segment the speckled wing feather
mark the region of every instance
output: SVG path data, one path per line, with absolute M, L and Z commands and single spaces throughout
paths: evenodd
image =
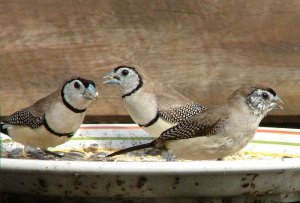
M 192 116 L 204 110 L 205 108 L 199 104 L 189 99 L 169 86 L 159 82 L 155 81 L 150 77 L 148 75 L 144 70 L 139 68 L 139 74 L 142 76 L 144 83 L 143 87 L 145 92 L 151 93 L 155 95 L 158 112 L 159 116 L 168 121 L 175 124 Z
M 18 125 L 27 126 L 31 128 L 36 128 L 40 126 L 44 123 L 44 117 L 36 116 L 31 112 L 29 108 L 26 108 L 16 112 L 7 118 L 3 120 L 3 123 L 15 125 Z
M 181 121 L 185 120 L 203 111 L 205 108 L 199 104 L 195 103 L 189 103 L 191 104 L 186 104 L 183 106 L 172 107 L 168 109 L 159 109 L 159 115 L 168 121 L 173 123 L 177 123 Z
M 216 109 L 218 110 L 215 109 L 211 110 L 206 110 L 202 113 L 188 119 L 180 122 L 176 125 L 170 128 L 163 132 L 157 140 L 157 143 L 159 143 L 170 140 L 188 139 L 190 138 L 204 136 L 210 136 L 218 133 L 218 129 L 224 124 L 224 120 L 228 117 L 223 115 L 227 113 L 226 112 L 222 112 L 222 110 Z
M 57 91 L 41 99 L 36 102 L 31 106 L 20 110 L 11 115 L 2 121 L 2 122 L 7 124 L 18 125 L 27 126 L 31 128 L 36 128 L 44 124 L 45 117 L 45 113 L 49 107 L 51 103 L 58 100 L 59 96 L 59 91 Z
M 199 104 L 190 100 L 182 95 L 176 91 L 172 89 L 165 90 L 163 89 L 158 92 L 166 93 L 168 94 L 157 94 L 158 111 L 159 115 L 168 121 L 172 123 L 177 123 L 183 120 L 185 120 L 203 111 L 206 108 Z

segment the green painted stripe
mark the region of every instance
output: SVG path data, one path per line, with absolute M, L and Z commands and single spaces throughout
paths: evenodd
M 258 144 L 263 144 L 276 145 L 291 146 L 300 146 L 300 143 L 286 142 L 280 142 L 272 141 L 258 140 L 254 140 L 252 141 L 251 142 L 251 143 Z

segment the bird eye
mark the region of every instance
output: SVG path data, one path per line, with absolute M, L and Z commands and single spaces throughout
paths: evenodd
M 120 73 L 124 76 L 127 76 L 129 72 L 128 70 L 124 70 Z
M 269 95 L 265 92 L 262 93 L 262 98 L 265 100 L 269 99 Z
M 75 88 L 78 89 L 80 88 L 80 84 L 77 82 L 75 82 L 74 85 Z

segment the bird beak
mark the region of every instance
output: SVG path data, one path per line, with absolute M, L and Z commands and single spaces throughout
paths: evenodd
M 115 71 L 113 71 L 106 73 L 103 77 L 103 79 L 106 80 L 102 83 L 105 84 L 120 84 L 119 77 L 113 72 Z
M 92 84 L 88 84 L 90 85 L 86 88 L 85 89 L 82 94 L 83 98 L 89 100 L 94 100 L 98 97 L 98 93 L 95 88 Z
M 282 108 L 281 104 L 285 104 L 284 103 L 280 97 L 279 96 L 275 96 L 272 103 L 271 102 L 271 106 L 272 108 L 283 109 L 283 106 Z

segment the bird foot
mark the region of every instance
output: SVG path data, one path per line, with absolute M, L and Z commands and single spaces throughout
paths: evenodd
M 12 150 L 7 153 L 7 157 L 10 158 L 20 158 L 24 157 L 24 152 L 23 148 L 16 148 Z
M 164 157 L 165 158 L 167 162 L 171 162 L 176 161 L 176 157 L 171 153 L 166 151 L 167 152 L 163 152 L 162 157 Z
M 44 153 L 47 154 L 54 156 L 58 158 L 63 158 L 64 156 L 64 155 L 56 153 L 57 152 L 53 152 L 46 149 L 47 150 L 43 150 Z

